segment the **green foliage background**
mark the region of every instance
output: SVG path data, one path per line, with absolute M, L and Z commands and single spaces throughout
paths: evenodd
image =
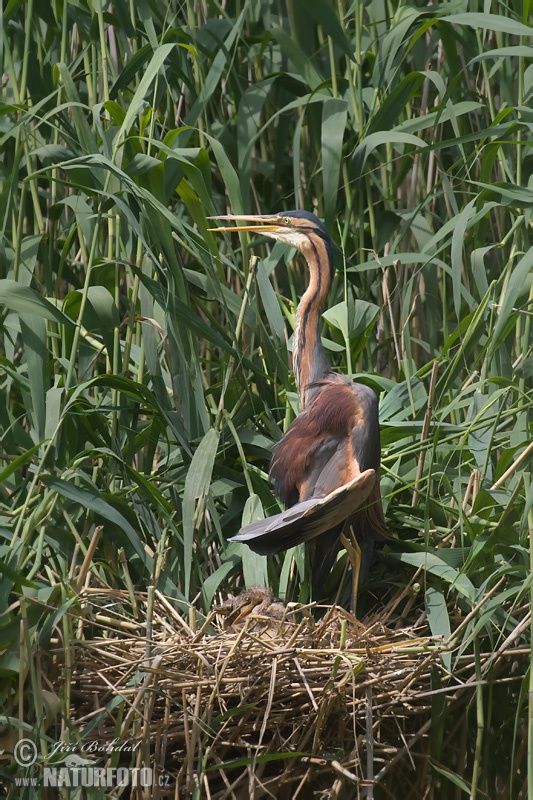
M 441 4 L 313 0 L 210 2 L 12 1 L 3 10 L 0 225 L 0 577 L 2 701 L 12 716 L 20 668 L 28 677 L 28 716 L 38 724 L 41 713 L 31 656 L 58 629 L 67 641 L 75 635 L 70 615 L 83 585 L 156 588 L 177 601 L 208 611 L 217 592 L 266 581 L 283 599 L 308 599 L 304 558 L 299 550 L 265 561 L 226 541 L 245 522 L 278 509 L 266 479 L 270 451 L 298 410 L 286 344 L 306 278 L 305 267 L 287 247 L 212 235 L 206 215 L 312 209 L 325 220 L 338 246 L 336 279 L 323 333 L 332 363 L 341 371 L 361 376 L 380 393 L 386 518 L 395 538 L 382 555 L 360 603 L 372 609 L 385 581 L 391 591 L 419 569 L 418 612 L 426 612 L 434 632 L 447 635 L 491 593 L 459 629 L 457 658 L 484 638 L 496 650 L 526 617 L 529 602 L 533 495 L 527 461 L 531 453 L 531 266 L 533 71 L 529 2 Z M 495 760 L 488 741 L 468 740 L 475 766 L 467 777 L 473 794 L 498 782 L 513 792 L 527 777 L 513 762 L 514 741 L 527 734 L 521 711 L 527 686 L 512 685 L 499 716 L 489 720 L 509 737 Z M 341 560 L 328 588 L 333 600 L 344 568 Z M 527 642 L 528 624 L 520 626 L 515 644 Z M 27 637 L 19 647 L 20 617 Z

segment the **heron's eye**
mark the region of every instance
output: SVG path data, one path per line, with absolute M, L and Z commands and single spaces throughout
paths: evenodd
M 284 224 L 289 225 L 291 224 L 291 218 L 286 216 L 285 215 L 282 220 Z

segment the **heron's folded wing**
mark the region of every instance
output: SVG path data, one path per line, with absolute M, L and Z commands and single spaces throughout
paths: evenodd
M 266 519 L 255 522 L 242 528 L 238 535 L 229 540 L 245 543 L 255 552 L 261 555 L 273 554 L 314 538 L 328 531 L 348 518 L 365 503 L 375 484 L 376 474 L 373 469 L 368 469 L 346 484 L 341 486 L 322 498 L 312 498 L 296 504 L 283 512 Z

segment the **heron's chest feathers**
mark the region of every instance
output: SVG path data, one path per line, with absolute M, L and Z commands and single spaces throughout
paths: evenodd
M 352 433 L 354 429 L 364 425 L 364 407 L 358 401 L 352 385 L 341 379 L 332 378 L 317 383 L 318 390 L 309 406 L 298 416 L 274 450 L 270 470 L 276 493 L 287 507 L 306 497 L 313 496 L 314 487 L 326 470 L 338 487 L 358 473 L 359 467 L 352 448 Z

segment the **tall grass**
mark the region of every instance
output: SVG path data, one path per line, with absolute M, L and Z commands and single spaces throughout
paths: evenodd
M 405 616 L 426 613 L 434 633 L 455 634 L 458 650 L 448 667 L 457 669 L 462 653 L 489 637 L 495 652 L 518 629 L 516 645 L 526 645 L 531 571 L 532 487 L 530 478 L 532 353 L 531 114 L 533 75 L 529 2 L 448 6 L 359 0 L 222 3 L 37 3 L 30 0 L 4 8 L 1 149 L 0 561 L 2 694 L 6 716 L 43 730 L 43 699 L 38 654 L 46 651 L 52 635 L 72 641 L 79 591 L 86 586 L 151 587 L 206 612 L 217 593 L 267 581 L 283 599 L 308 599 L 307 576 L 299 550 L 266 561 L 225 540 L 245 522 L 278 509 L 266 479 L 269 454 L 296 412 L 296 395 L 287 352 L 297 302 L 306 282 L 305 266 L 283 245 L 218 239 L 207 230 L 206 215 L 305 208 L 323 216 L 338 245 L 338 272 L 323 333 L 332 363 L 341 371 L 361 375 L 380 393 L 386 518 L 395 538 L 379 558 L 360 605 L 371 610 L 383 584 L 402 585 L 416 569 L 422 591 L 408 601 Z M 512 798 L 522 788 L 528 764 L 518 741 L 533 741 L 533 710 L 524 709 L 528 686 L 510 682 L 501 698 L 489 684 L 480 691 L 464 740 L 466 757 L 435 747 L 435 762 L 446 760 L 439 797 L 451 797 L 460 778 L 480 798 L 497 785 Z M 345 566 L 341 559 L 330 581 L 333 600 Z M 529 788 L 533 791 L 533 756 L 529 752 Z M 480 681 L 488 677 L 490 664 L 480 665 Z M 68 696 L 61 711 L 68 720 Z

